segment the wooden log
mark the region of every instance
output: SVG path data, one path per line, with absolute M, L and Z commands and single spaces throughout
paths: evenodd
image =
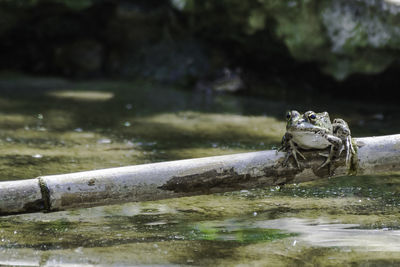
M 307 160 L 302 160 L 300 169 L 292 162 L 287 166 L 281 166 L 286 153 L 274 150 L 174 161 L 115 168 L 58 175 L 44 176 L 28 180 L 0 182 L 0 215 L 42 211 L 46 212 L 136 201 L 145 201 L 230 191 L 290 183 L 298 183 L 322 178 L 348 175 L 371 174 L 396 171 L 400 171 L 400 135 L 376 137 L 354 138 L 353 142 L 357 152 L 350 164 L 346 166 L 344 155 L 329 167 L 319 168 L 326 158 L 320 156 L 321 150 L 303 151 Z

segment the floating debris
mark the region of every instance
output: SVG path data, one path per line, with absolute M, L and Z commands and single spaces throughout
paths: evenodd
M 111 144 L 112 143 L 111 139 L 103 138 L 104 139 L 99 139 L 97 143 L 100 144 Z
M 42 131 L 43 132 L 48 130 L 44 127 L 40 126 L 39 126 L 35 129 L 38 131 Z

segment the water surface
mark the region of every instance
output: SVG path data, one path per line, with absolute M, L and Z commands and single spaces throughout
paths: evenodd
M 101 207 L 45 214 L 41 213 L 0 217 L 0 265 L 47 265 L 68 264 L 91 265 L 95 264 L 124 266 L 137 265 L 165 266 L 184 265 L 208 266 L 251 265 L 319 265 L 323 266 L 350 265 L 398 265 L 400 261 L 400 215 L 400 174 L 387 174 L 376 176 L 344 177 L 276 187 L 271 187 L 212 195 Z M 122 82 L 108 81 L 75 82 L 52 78 L 38 78 L 3 75 L 0 81 L 0 180 L 26 179 L 46 175 L 154 162 L 272 149 L 278 146 L 285 127 L 284 114 L 287 109 L 329 111 L 332 118 L 341 117 L 348 121 L 355 137 L 400 133 L 399 107 L 373 103 L 348 102 L 303 94 L 302 98 L 265 99 L 179 90 L 169 86 L 143 81 Z

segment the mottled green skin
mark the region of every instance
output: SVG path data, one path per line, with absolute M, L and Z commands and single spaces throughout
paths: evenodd
M 333 128 L 329 116 L 328 112 L 316 113 L 312 111 L 308 111 L 302 114 L 296 111 L 290 111 L 287 115 L 287 124 L 286 128 L 288 136 L 288 138 L 292 138 L 295 143 L 301 148 L 306 149 L 321 149 L 325 148 L 329 146 L 331 142 L 329 142 L 327 135 L 333 135 Z
M 321 168 L 329 164 L 340 155 L 343 150 L 346 150 L 346 165 L 349 161 L 352 153 L 354 154 L 354 150 L 351 144 L 351 139 L 350 130 L 346 122 L 341 119 L 335 119 L 332 124 L 328 113 L 326 112 L 316 113 L 312 111 L 308 111 L 302 114 L 294 110 L 287 113 L 287 119 L 286 132 L 282 141 L 282 150 L 286 150 L 287 154 L 284 163 L 286 165 L 288 160 L 292 155 L 295 160 L 297 165 L 300 169 L 300 164 L 298 160 L 297 155 L 305 159 L 305 158 L 298 149 L 299 148 L 307 150 L 314 149 L 325 149 L 330 147 L 330 151 L 327 155 L 319 153 L 319 154 L 328 158 L 320 167 Z

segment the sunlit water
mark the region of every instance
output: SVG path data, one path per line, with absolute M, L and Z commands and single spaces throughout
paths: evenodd
M 142 203 L 133 203 L 46 214 L 28 214 L 0 218 L 0 265 L 44 266 L 49 265 L 97 265 L 129 266 L 133 265 L 170 266 L 194 265 L 207 266 L 247 265 L 258 266 L 301 265 L 359 265 L 372 266 L 400 264 L 400 194 L 400 177 L 397 173 L 378 176 L 345 177 L 284 186 L 263 188 L 220 194 Z M 332 118 L 341 117 L 348 121 L 355 137 L 400 133 L 400 108 L 393 106 L 341 101 L 306 95 L 301 99 L 289 97 L 280 101 L 180 90 L 146 82 L 68 82 L 63 80 L 5 76 L 0 81 L 0 180 L 24 179 L 45 175 L 170 160 L 227 154 L 268 149 L 278 146 L 285 127 L 284 114 L 287 109 L 329 111 Z

